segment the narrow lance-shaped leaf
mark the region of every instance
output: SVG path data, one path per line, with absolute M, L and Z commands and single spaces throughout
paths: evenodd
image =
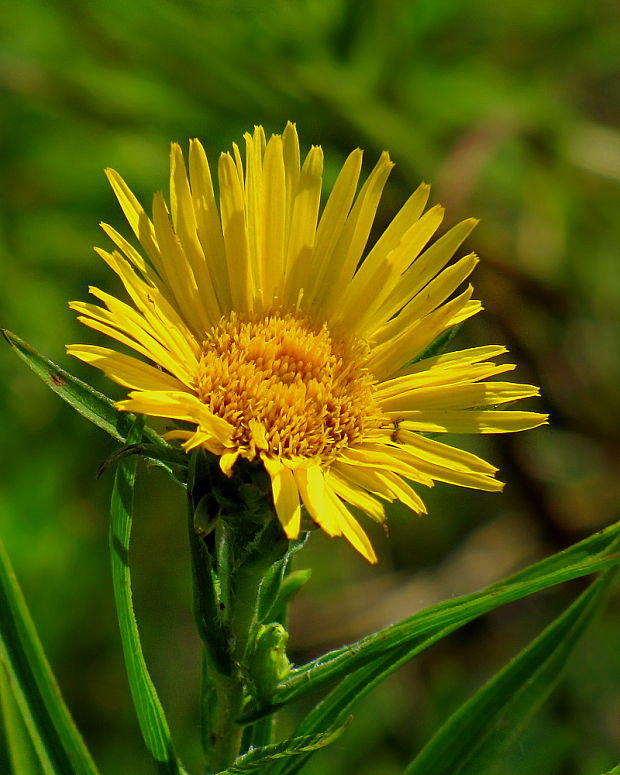
M 0 722 L 2 726 L 0 733 L 0 751 L 4 745 L 8 768 L 7 775 L 19 775 L 25 773 L 29 775 L 42 775 L 43 771 L 38 759 L 17 703 L 14 698 L 5 666 L 0 663 Z
M 502 752 L 519 734 L 530 718 L 551 691 L 568 659 L 583 633 L 597 613 L 616 574 L 616 569 L 612 569 L 592 583 L 588 589 L 534 641 L 489 681 L 444 724 L 405 771 L 404 775 L 481 775 L 487 772 L 495 772 Z
M 129 549 L 132 520 L 136 457 L 126 457 L 119 464 L 116 471 L 111 507 L 110 544 L 113 586 L 124 657 L 131 692 L 140 728 L 146 745 L 162 775 L 181 775 L 183 771 L 174 751 L 166 718 L 144 660 L 137 624 L 133 608 L 129 559 Z M 127 436 L 130 444 L 142 437 L 143 420 L 140 416 Z
M 514 601 L 557 584 L 602 570 L 620 561 L 618 554 L 607 554 L 620 534 L 620 522 L 568 549 L 529 567 L 479 592 L 440 603 L 346 647 L 335 650 L 291 672 L 290 676 L 275 692 L 268 707 L 250 706 L 244 717 L 248 719 L 259 717 L 263 712 L 273 712 L 274 708 L 339 680 L 361 666 L 388 654 L 397 659 L 395 649 L 415 649 L 415 653 L 474 619 L 506 603 Z
M 80 414 L 117 440 L 125 442 L 135 419 L 135 415 L 117 411 L 112 400 L 52 362 L 10 331 L 1 328 L 3 336 L 16 353 L 47 386 Z M 142 442 L 147 446 L 140 453 L 157 462 L 171 474 L 170 462 L 179 463 L 177 451 L 169 445 L 152 429 L 144 427 L 140 438 L 135 441 Z
M 272 766 L 280 760 L 313 752 L 328 745 L 340 737 L 347 725 L 345 724 L 322 733 L 291 738 L 277 743 L 254 749 L 237 760 L 234 765 L 218 775 L 248 775 L 252 773 L 266 773 L 272 771 Z
M 296 730 L 297 735 L 315 734 L 343 723 L 349 714 L 353 706 L 369 693 L 379 684 L 419 652 L 416 648 L 401 647 L 391 651 L 386 655 L 360 668 L 345 678 L 305 717 Z M 312 753 L 308 753 L 291 761 L 284 762 L 269 770 L 269 775 L 294 775 L 301 770 Z M 440 634 L 435 640 L 444 635 Z
M 353 707 L 357 703 L 383 681 L 423 650 L 453 631 L 454 627 L 448 627 L 429 636 L 415 638 L 408 644 L 396 648 L 349 674 L 317 705 L 313 708 L 296 729 L 296 734 L 314 734 L 343 722 Z M 603 552 L 615 549 L 620 536 L 620 523 L 618 523 L 559 554 L 565 557 L 577 557 L 583 561 L 584 542 L 591 551 Z M 273 769 L 268 775 L 295 775 L 302 767 L 310 754 L 291 762 L 287 762 Z M 514 576 L 523 580 L 533 575 L 539 565 L 545 570 L 559 567 L 558 556 L 554 556 L 521 571 Z M 617 565 L 619 557 L 615 553 L 611 559 Z
M 377 660 L 360 668 L 344 679 L 309 713 L 296 730 L 296 734 L 311 734 L 339 723 L 350 713 L 353 706 L 402 666 L 412 659 L 423 649 L 444 637 L 449 632 L 440 632 L 434 638 L 430 638 L 420 646 L 398 648 Z M 300 771 L 311 754 L 307 754 L 302 758 L 297 759 L 293 762 L 286 762 L 270 770 L 269 775 L 294 775 Z M 478 775 L 479 769 L 467 770 L 467 775 Z M 419 772 L 436 772 L 433 768 L 423 769 Z M 449 769 L 446 774 L 454 775 Z
M 10 686 L 45 775 L 97 775 L 97 769 L 69 713 L 45 655 L 14 573 L 3 545 L 0 540 L 0 663 L 6 668 Z

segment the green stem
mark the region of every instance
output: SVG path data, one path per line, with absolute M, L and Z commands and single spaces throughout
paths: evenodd
M 226 524 L 220 520 L 215 530 L 215 548 L 216 555 L 219 599 L 217 604 L 219 620 L 226 634 L 229 669 L 225 671 L 219 670 L 216 664 L 209 665 L 209 657 L 203 667 L 203 689 L 207 694 L 203 699 L 203 734 L 208 772 L 215 773 L 227 768 L 237 757 L 241 744 L 242 728 L 237 722 L 241 712 L 244 695 L 244 683 L 239 655 L 236 645 L 238 634 L 234 625 L 235 620 L 237 579 L 234 568 L 232 537 Z
M 239 723 L 245 701 L 254 684 L 251 672 L 251 658 L 255 632 L 260 624 L 259 601 L 261 590 L 275 563 L 284 562 L 289 545 L 268 501 L 257 511 L 251 507 L 262 502 L 251 497 L 249 505 L 231 489 L 231 480 L 220 481 L 220 473 L 205 454 L 192 456 L 188 486 L 188 522 L 193 571 L 194 609 L 197 626 L 205 647 L 201 693 L 201 716 L 202 740 L 208 773 L 216 773 L 229 768 L 241 752 L 244 724 Z M 264 722 L 256 733 L 259 739 L 268 741 L 268 725 Z M 275 584 L 272 593 L 276 594 L 280 584 Z M 246 495 L 249 487 L 242 482 Z
M 241 750 L 243 754 L 253 748 L 258 748 L 268 745 L 272 742 L 273 720 L 273 716 L 266 716 L 245 727 L 242 741 Z
M 205 730 L 208 747 L 206 753 L 207 773 L 216 773 L 226 769 L 234 762 L 240 751 L 243 728 L 238 722 L 242 707 L 244 695 L 244 683 L 238 670 L 233 676 L 228 677 L 220 675 L 215 676 L 213 683 L 215 690 L 214 701 L 205 720 L 208 725 Z
M 209 747 L 207 758 L 210 771 L 216 772 L 231 765 L 241 751 L 243 728 L 237 721 L 241 715 L 248 681 L 247 658 L 253 635 L 258 622 L 257 617 L 259 590 L 271 563 L 270 558 L 259 553 L 256 561 L 238 565 L 236 561 L 233 529 L 223 521 L 217 529 L 218 568 L 221 582 L 220 591 L 220 606 L 230 640 L 229 644 L 233 668 L 230 675 L 214 675 L 212 679 L 215 692 L 215 708 L 208 722 L 207 740 Z
M 200 636 L 204 644 L 209 662 L 221 673 L 228 675 L 232 672 L 232 667 L 228 644 L 228 637 L 220 613 L 219 595 L 217 590 L 216 577 L 208 551 L 204 545 L 202 538 L 195 533 L 193 525 L 193 519 L 190 509 L 189 530 L 190 547 L 192 559 L 192 575 L 194 594 L 193 604 L 195 621 Z

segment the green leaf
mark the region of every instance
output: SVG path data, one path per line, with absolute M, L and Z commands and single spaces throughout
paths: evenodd
M 389 676 L 423 650 L 456 629 L 452 623 L 442 629 L 430 631 L 427 635 L 411 638 L 409 642 L 389 650 L 384 654 L 347 675 L 340 682 L 324 699 L 313 708 L 296 729 L 296 734 L 314 734 L 343 722 L 353 706 Z M 619 562 L 618 554 L 605 557 L 605 553 L 614 550 L 620 537 L 620 522 L 615 524 L 564 551 L 531 566 L 488 589 L 492 591 L 501 589 L 503 585 L 516 579 L 522 582 L 535 581 L 541 570 L 544 578 L 560 578 L 572 568 L 572 574 L 581 569 L 580 575 L 584 575 L 598 565 L 603 568 Z M 307 756 L 291 765 L 276 767 L 269 775 L 295 775 L 306 761 Z M 590 552 L 593 556 L 588 563 L 585 559 Z M 446 603 L 428 610 L 442 609 Z
M 328 745 L 340 737 L 348 724 L 343 724 L 336 728 L 322 733 L 295 737 L 277 743 L 254 749 L 237 760 L 234 765 L 218 775 L 246 775 L 247 773 L 272 772 L 271 766 L 279 760 L 294 756 L 311 753 Z
M 337 681 L 364 665 L 387 656 L 389 662 L 398 658 L 403 649 L 413 656 L 441 638 L 478 617 L 506 603 L 514 601 L 560 583 L 602 570 L 620 561 L 620 555 L 608 553 L 620 534 L 619 522 L 564 551 L 531 566 L 479 592 L 440 603 L 350 645 L 333 651 L 294 670 L 276 691 L 269 706 L 250 705 L 244 717 L 247 721 L 254 719 L 266 712 L 273 712 L 277 707 Z
M 271 605 L 262 620 L 266 622 L 285 620 L 288 605 L 300 590 L 309 580 L 311 576 L 311 569 L 301 569 L 290 573 L 283 578 L 281 585 L 276 595 L 271 598 Z
M 145 743 L 157 766 L 158 772 L 170 775 L 180 775 L 183 771 L 174 751 L 167 722 L 144 659 L 132 601 L 131 580 L 129 561 L 129 549 L 132 521 L 136 457 L 124 457 L 117 467 L 111 505 L 110 544 L 113 586 L 123 651 L 130 689 L 139 724 Z M 130 444 L 143 436 L 143 418 L 138 418 L 127 436 Z
M 135 419 L 135 415 L 117 411 L 111 399 L 69 373 L 39 353 L 27 343 L 8 330 L 0 329 L 4 337 L 18 355 L 46 385 L 79 413 L 91 422 L 119 441 L 125 442 Z M 170 460 L 178 463 L 178 451 L 166 442 L 152 429 L 144 427 L 142 435 L 136 442 L 144 442 L 149 445 L 141 453 L 156 462 L 178 480 L 170 464 Z
M 350 712 L 352 707 L 389 676 L 419 653 L 455 630 L 457 626 L 449 617 L 447 626 L 440 628 L 427 627 L 426 634 L 408 639 L 404 643 L 381 654 L 345 676 L 329 694 L 311 710 L 295 730 L 297 735 L 316 734 L 343 722 Z M 605 553 L 613 550 L 620 536 L 619 522 L 564 551 L 531 566 L 486 590 L 483 594 L 502 589 L 503 585 L 517 579 L 522 583 L 533 581 L 540 575 L 546 579 L 564 580 L 567 573 L 572 578 L 618 563 L 618 554 L 606 557 Z M 275 767 L 268 775 L 293 775 L 301 769 L 307 759 L 308 754 L 290 763 Z M 440 615 L 447 603 L 443 603 L 410 618 L 422 617 L 438 608 Z M 473 595 L 460 599 L 467 602 Z M 592 553 L 589 561 L 583 559 Z
M 603 775 L 620 775 L 620 764 L 616 766 L 611 770 L 607 772 L 602 774 Z
M 0 734 L 0 750 L 4 747 L 8 759 L 6 763 L 9 767 L 8 773 L 15 775 L 26 773 L 30 775 L 41 775 L 42 770 L 33 747 L 27 730 L 10 686 L 8 674 L 4 665 L 0 664 L 0 719 L 2 723 L 2 730 Z
M 302 533 L 298 539 L 288 541 L 288 545 L 284 556 L 274 563 L 266 574 L 261 584 L 258 603 L 258 620 L 262 623 L 277 621 L 284 625 L 286 622 L 288 605 L 294 596 L 309 579 L 311 574 L 311 570 L 290 571 L 294 555 L 304 546 L 308 537 L 308 533 Z
M 343 723 L 354 704 L 361 699 L 386 678 L 411 659 L 415 650 L 402 647 L 368 665 L 364 666 L 342 680 L 302 721 L 295 731 L 300 735 L 315 734 Z M 301 769 L 312 754 L 308 753 L 292 762 L 287 762 L 270 770 L 268 775 L 294 775 Z
M 97 770 L 61 696 L 58 686 L 47 661 L 21 591 L 3 545 L 0 540 L 0 663 L 6 668 L 12 692 L 45 775 L 97 775 Z
M 530 718 L 551 691 L 579 639 L 598 611 L 616 574 L 616 569 L 612 569 L 592 583 L 569 608 L 550 625 L 523 651 L 489 681 L 443 725 L 405 771 L 404 775 L 475 775 L 495 771 L 499 755 L 516 738 Z

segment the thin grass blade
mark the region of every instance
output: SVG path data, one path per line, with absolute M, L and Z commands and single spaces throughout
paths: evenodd
M 418 654 L 456 629 L 454 626 L 448 626 L 429 635 L 414 637 L 408 643 L 390 650 L 382 656 L 364 665 L 342 679 L 336 687 L 308 713 L 296 730 L 296 735 L 313 734 L 342 723 L 357 703 L 388 677 Z M 617 566 L 619 559 L 615 550 L 620 539 L 620 522 L 556 555 L 521 571 L 508 579 L 517 578 L 521 581 L 535 579 L 537 568 L 542 568 L 545 576 L 551 575 L 547 571 L 561 569 L 562 561 L 578 559 L 577 565 L 585 567 L 584 552 L 591 552 L 609 561 L 608 565 Z M 310 754 L 291 762 L 287 762 L 273 769 L 269 775 L 295 775 L 304 765 Z M 606 573 L 613 574 L 618 568 L 613 567 Z M 559 555 L 564 560 L 558 560 Z
M 616 569 L 612 569 L 594 581 L 565 612 L 550 625 L 523 651 L 489 681 L 443 725 L 405 771 L 404 775 L 481 775 L 497 771 L 501 753 L 517 736 L 554 687 L 564 667 L 580 638 L 598 612 L 616 575 Z
M 445 636 L 448 632 L 440 632 L 433 638 L 409 649 L 402 647 L 359 669 L 345 678 L 319 703 L 313 709 L 300 724 L 296 730 L 298 735 L 315 733 L 343 722 L 348 716 L 355 705 L 394 672 L 413 658 L 422 650 Z M 270 770 L 269 775 L 294 775 L 301 770 L 311 754 L 307 754 L 292 762 L 286 762 Z M 447 769 L 440 772 L 433 767 L 416 771 L 425 775 L 431 771 L 434 775 L 456 775 L 457 771 Z M 599 605 L 597 597 L 589 610 L 590 614 L 583 623 L 583 629 L 597 611 Z M 596 598 L 599 579 L 586 591 Z M 467 775 L 477 775 L 483 771 L 475 768 L 467 771 Z M 589 596 L 579 604 L 587 607 Z M 465 772 L 458 771 L 458 775 L 465 775 Z M 413 775 L 407 771 L 406 775 Z
M 6 670 L 12 692 L 45 775 L 97 775 L 97 769 L 68 711 L 50 667 L 3 544 L 0 540 L 0 663 Z
M 9 683 L 8 674 L 4 666 L 0 664 L 0 721 L 2 725 L 0 732 L 0 771 L 2 771 L 3 760 L 6 756 L 5 764 L 7 775 L 18 775 L 27 773 L 29 775 L 44 775 L 20 712 Z
M 218 775 L 250 775 L 250 773 L 271 773 L 273 765 L 280 760 L 299 755 L 312 753 L 330 744 L 340 737 L 347 725 L 346 724 L 322 733 L 291 738 L 277 743 L 254 749 L 237 760 L 234 765 Z
M 130 456 L 122 459 L 117 466 L 111 506 L 110 545 L 113 586 L 123 651 L 130 689 L 140 728 L 146 745 L 161 775 L 181 775 L 183 770 L 175 754 L 166 717 L 149 674 L 143 654 L 138 628 L 133 608 L 129 559 L 129 547 L 133 516 L 133 496 L 137 458 Z M 128 435 L 128 443 L 133 443 L 142 437 L 143 418 L 138 418 Z

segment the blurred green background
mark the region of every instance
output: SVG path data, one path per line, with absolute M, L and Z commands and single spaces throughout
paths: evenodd
M 382 562 L 371 568 L 343 543 L 314 535 L 303 559 L 315 573 L 292 614 L 292 657 L 299 661 L 446 597 L 468 592 L 618 519 L 620 332 L 620 4 L 611 0 L 540 0 L 536 3 L 484 0 L 296 0 L 232 1 L 8 0 L 0 16 L 1 230 L 0 323 L 75 373 L 115 396 L 122 392 L 64 354 L 64 343 L 99 340 L 77 324 L 66 301 L 86 298 L 88 283 L 116 292 L 115 282 L 91 248 L 107 244 L 97 225 L 101 219 L 128 233 L 101 170 L 117 168 L 144 202 L 167 185 L 168 142 L 199 136 L 213 157 L 257 123 L 280 132 L 288 119 L 296 121 L 303 145 L 324 145 L 329 182 L 350 149 L 366 148 L 367 169 L 386 148 L 396 163 L 379 214 L 380 229 L 421 179 L 434 184 L 432 199 L 448 206 L 446 226 L 472 214 L 483 220 L 466 246 L 483 257 L 473 281 L 487 311 L 461 330 L 457 345 L 505 343 L 520 363 L 519 378 L 541 384 L 551 427 L 512 437 L 456 440 L 499 464 L 506 489 L 501 497 L 439 485 L 425 496 L 431 516 L 422 520 L 395 509 L 390 518 L 390 541 L 374 530 Z M 109 583 L 106 537 L 110 476 L 95 482 L 96 467 L 116 448 L 113 442 L 63 405 L 4 347 L 0 348 L 0 526 L 60 683 L 103 773 L 148 771 L 124 678 Z M 348 733 L 308 765 L 308 774 L 396 775 L 447 715 L 561 610 L 582 586 L 578 582 L 498 611 L 440 643 L 363 702 Z M 146 651 L 182 754 L 190 769 L 199 759 L 197 732 L 198 643 L 191 620 L 182 494 L 158 472 L 142 467 L 135 530 L 135 595 Z M 599 775 L 620 759 L 620 631 L 617 594 L 596 628 L 586 636 L 561 685 L 500 765 L 501 775 Z M 283 734 L 294 726 L 295 709 L 281 722 Z

